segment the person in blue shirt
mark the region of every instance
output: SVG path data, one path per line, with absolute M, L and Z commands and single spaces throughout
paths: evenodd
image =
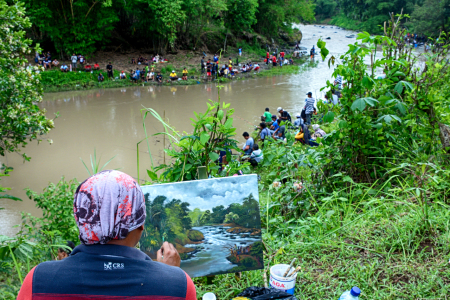
M 135 73 L 136 79 L 137 80 L 141 79 L 140 78 L 140 72 L 139 68 L 137 68 Z
M 246 140 L 246 142 L 243 148 L 242 148 L 245 154 L 245 155 L 249 155 L 253 151 L 253 147 L 254 141 L 252 137 L 251 138 L 248 132 L 244 132 L 243 135 L 243 136 Z
M 278 122 L 276 115 L 272 115 L 272 121 L 273 121 L 271 126 L 270 129 L 272 135 L 278 128 L 279 127 Z
M 219 60 L 219 59 L 216 53 L 214 56 L 214 61 L 216 64 Z
M 261 128 L 260 135 L 260 139 L 263 143 L 268 136 L 270 139 L 271 134 L 272 135 L 265 122 L 261 122 L 260 125 L 260 130 Z
M 295 126 L 293 127 L 299 128 L 304 123 L 300 113 L 299 112 L 296 116 L 296 120 L 295 120 L 293 125 Z

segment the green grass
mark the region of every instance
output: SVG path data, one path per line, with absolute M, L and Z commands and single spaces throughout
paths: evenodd
M 295 294 L 300 299 L 337 299 L 341 293 L 355 285 L 360 287 L 362 291 L 361 299 L 396 299 L 443 298 L 450 293 L 450 270 L 448 266 L 449 246 L 448 247 L 450 211 L 448 206 L 441 203 L 433 203 L 429 220 L 433 231 L 426 232 L 420 206 L 408 197 L 402 189 L 360 201 L 356 195 L 346 200 L 331 196 L 321 207 L 318 212 L 308 217 L 288 222 L 280 216 L 268 225 L 276 231 L 273 235 L 264 230 L 263 240 L 270 248 L 268 254 L 279 251 L 270 262 L 265 256 L 265 264 L 289 263 L 294 257 L 302 268 L 297 278 Z M 232 274 L 216 276 L 212 285 L 207 285 L 204 278 L 195 279 L 199 298 L 206 292 L 213 292 L 221 299 L 229 299 L 250 285 L 263 286 L 263 271 L 242 272 L 242 278 L 238 279 Z M 268 200 L 263 191 L 260 195 L 262 219 L 264 215 L 263 208 Z

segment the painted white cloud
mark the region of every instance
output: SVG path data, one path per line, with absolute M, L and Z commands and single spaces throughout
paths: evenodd
M 146 186 L 141 186 L 144 194 L 149 193 L 149 199 L 152 200 L 158 196 L 165 196 L 170 201 L 176 199 L 190 203 L 190 209 L 199 208 L 202 210 L 211 210 L 214 206 L 222 205 L 226 207 L 232 203 L 241 203 L 243 198 L 247 197 L 251 192 L 255 199 L 259 201 L 257 179 L 257 175 L 245 175 L 243 176 L 238 176 L 222 178 L 177 183 Z

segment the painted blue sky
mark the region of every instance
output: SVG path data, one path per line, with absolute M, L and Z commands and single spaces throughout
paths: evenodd
M 167 197 L 168 201 L 175 199 L 190 203 L 190 209 L 199 208 L 202 210 L 211 210 L 214 206 L 222 205 L 226 207 L 232 203 L 242 203 L 242 199 L 252 193 L 255 199 L 259 202 L 257 178 L 257 175 L 246 175 L 242 176 L 238 176 L 214 179 L 190 181 L 186 182 L 145 186 L 141 187 L 144 194 L 149 193 L 149 198 L 152 202 L 156 196 L 163 196 Z

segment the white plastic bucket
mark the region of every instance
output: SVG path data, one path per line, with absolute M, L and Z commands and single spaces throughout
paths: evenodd
M 281 290 L 290 294 L 294 295 L 295 284 L 297 275 L 298 273 L 291 277 L 287 278 L 283 277 L 284 274 L 289 266 L 290 265 L 284 264 L 277 264 L 279 265 L 275 265 L 270 268 L 270 283 L 271 287 Z M 289 273 L 295 270 L 292 266 L 289 272 Z
M 202 298 L 202 300 L 216 300 L 216 297 L 214 293 L 208 292 L 209 293 L 205 293 Z

